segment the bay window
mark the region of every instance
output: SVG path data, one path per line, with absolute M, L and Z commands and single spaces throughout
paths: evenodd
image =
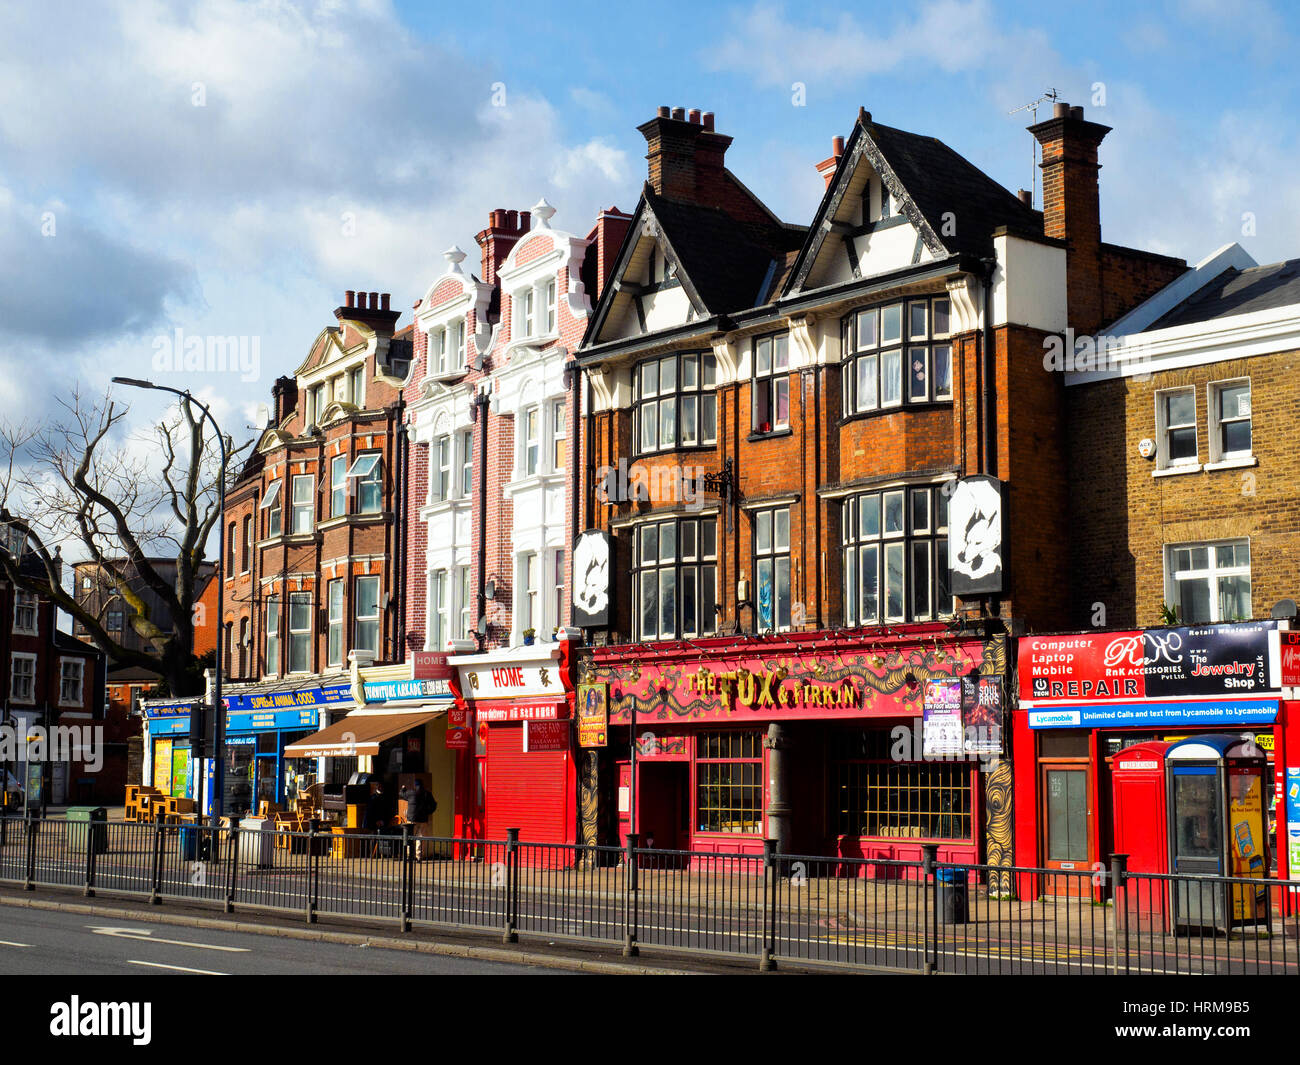
M 327 666 L 341 667 L 344 660 L 343 634 L 344 594 L 344 582 L 339 578 L 328 583 L 328 612 L 327 627 L 328 631 Z
M 377 452 L 367 452 L 359 455 L 347 473 L 347 479 L 355 481 L 355 490 L 357 498 L 356 512 L 360 514 L 370 514 L 379 513 L 382 508 L 382 480 L 381 455 Z
M 716 631 L 716 588 L 717 570 L 716 519 L 709 517 L 660 521 L 643 524 L 633 529 L 633 621 L 636 640 L 672 639 L 710 634 Z
M 292 533 L 297 534 L 304 534 L 313 532 L 314 522 L 314 478 L 310 475 L 293 476 L 292 487 Z
M 341 517 L 347 513 L 347 478 L 348 456 L 340 455 L 333 458 L 330 463 L 330 475 L 331 517 Z
M 380 615 L 379 594 L 380 578 L 376 576 L 357 576 L 355 580 L 355 608 L 354 650 L 370 650 L 377 660 L 380 656 Z
M 272 595 L 266 599 L 265 652 L 266 659 L 265 670 L 268 675 L 278 675 L 280 671 L 280 602 L 277 596 Z
M 310 592 L 294 592 L 289 594 L 289 653 L 288 672 L 293 673 L 304 673 L 311 671 L 312 605 L 312 596 Z
M 939 487 L 927 485 L 903 487 L 857 495 L 846 499 L 842 505 L 843 585 L 845 624 L 852 626 L 898 621 L 921 621 L 952 613 L 948 558 L 947 497 Z
M 952 354 L 950 338 L 950 300 L 945 298 L 907 300 L 859 310 L 841 319 L 843 416 L 912 404 L 952 400 Z
M 710 353 L 691 352 L 671 354 L 641 362 L 634 371 L 634 450 L 638 455 L 681 448 L 717 445 L 716 357 Z

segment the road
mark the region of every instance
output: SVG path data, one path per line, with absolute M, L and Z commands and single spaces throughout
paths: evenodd
M 101 920 L 84 914 L 6 907 L 0 912 L 0 970 L 11 975 L 302 975 L 385 975 L 398 974 L 459 975 L 544 975 L 559 971 L 540 967 L 492 962 L 380 948 L 355 946 L 167 924 L 134 924 L 107 912 Z

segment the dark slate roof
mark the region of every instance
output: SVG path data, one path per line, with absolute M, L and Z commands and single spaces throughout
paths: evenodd
M 1300 258 L 1242 270 L 1233 267 L 1225 271 L 1149 326 L 1148 330 L 1161 329 L 1300 304 Z
M 739 221 L 719 208 L 690 204 L 656 195 L 647 185 L 643 195 L 686 274 L 710 314 L 727 314 L 765 303 L 775 283 L 785 272 L 788 253 L 802 244 L 807 233 L 803 228 L 775 223 L 767 226 Z
M 953 254 L 989 255 L 992 250 L 991 232 L 1001 226 L 1042 231 L 1042 213 L 1035 210 L 938 139 L 871 122 L 867 131 L 915 204 L 940 240 Z M 944 214 L 951 211 L 955 219 L 955 232 L 945 234 Z

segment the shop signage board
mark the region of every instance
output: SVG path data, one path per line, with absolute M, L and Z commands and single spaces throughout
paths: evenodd
M 568 715 L 567 702 L 540 700 L 491 700 L 475 702 L 473 709 L 477 720 L 484 722 L 512 722 L 565 719 Z
M 606 684 L 579 684 L 577 691 L 578 745 L 584 748 L 603 747 L 607 745 L 608 722 L 607 689 Z
M 549 656 L 524 660 L 494 659 L 459 666 L 462 692 L 467 701 L 491 699 L 545 696 L 564 697 L 559 661 Z
M 579 535 L 573 546 L 573 609 L 574 624 L 582 628 L 605 628 L 610 624 L 612 598 L 614 585 L 613 574 L 614 541 L 608 532 L 601 530 L 589 530 Z
M 366 704 L 383 702 L 404 701 L 419 701 L 436 698 L 451 698 L 451 693 L 449 680 L 398 680 L 367 682 L 363 685 Z
M 523 753 L 530 753 L 556 751 L 568 751 L 570 744 L 570 722 L 566 720 L 558 721 L 546 721 L 530 720 L 524 722 Z
M 413 679 L 420 680 L 435 680 L 450 681 L 454 667 L 449 664 L 449 655 L 442 653 L 421 651 L 413 653 L 412 668 Z
M 1275 720 L 1281 685 L 1275 620 L 1250 623 L 1022 638 L 1019 643 L 1018 675 L 1021 705 L 1030 711 L 1030 727 L 1092 727 L 1108 725 L 1167 726 L 1224 723 L 1211 720 L 1221 709 L 1228 722 L 1265 723 Z
M 1300 878 L 1300 767 L 1287 767 L 1285 780 L 1286 796 L 1285 806 L 1286 814 L 1286 830 L 1287 866 L 1289 878 L 1294 881 Z
M 923 718 L 925 681 L 953 681 L 977 668 L 983 660 L 983 645 L 977 640 L 926 641 L 905 651 L 888 649 L 827 652 L 777 653 L 765 658 L 753 654 L 697 656 L 689 662 L 659 665 L 640 661 L 631 666 L 598 665 L 594 669 L 597 678 L 609 682 L 609 723 L 627 724 L 634 704 L 638 723 L 688 721 L 732 722 L 812 719 Z
M 982 475 L 958 480 L 949 499 L 949 561 L 951 569 L 951 590 L 954 595 L 965 597 L 998 594 L 1005 590 L 1004 543 L 1004 486 L 997 478 Z
M 1279 632 L 1280 642 L 1280 657 L 1281 685 L 1285 687 L 1300 687 L 1300 632 L 1289 632 Z
M 1216 700 L 1081 704 L 1028 710 L 1028 725 L 1034 729 L 1052 728 L 1155 727 L 1262 725 L 1273 723 L 1277 718 L 1278 702 L 1274 700 Z
M 230 695 L 223 699 L 229 715 L 273 712 L 350 703 L 352 699 L 350 685 L 346 684 L 325 685 L 293 690 Z M 144 702 L 144 715 L 151 719 L 189 716 L 195 698 L 154 703 Z
M 467 750 L 471 748 L 473 741 L 473 716 L 470 710 L 454 707 L 447 711 L 446 750 Z

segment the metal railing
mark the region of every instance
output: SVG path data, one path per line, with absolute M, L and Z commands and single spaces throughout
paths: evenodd
M 629 957 L 644 949 L 751 958 L 764 970 L 791 963 L 927 973 L 1002 974 L 1300 974 L 1300 882 L 1128 873 L 1123 855 L 1092 871 L 939 863 L 931 846 L 921 862 L 779 854 L 768 840 L 762 854 L 726 854 L 643 848 L 634 835 L 623 848 L 520 841 L 518 829 L 495 841 L 330 831 L 282 832 L 254 828 L 0 818 L 0 882 L 142 897 L 154 904 L 172 900 L 294 913 L 313 923 L 322 915 L 393 924 L 404 932 L 419 925 L 498 933 L 506 943 L 532 936 L 617 946 Z

